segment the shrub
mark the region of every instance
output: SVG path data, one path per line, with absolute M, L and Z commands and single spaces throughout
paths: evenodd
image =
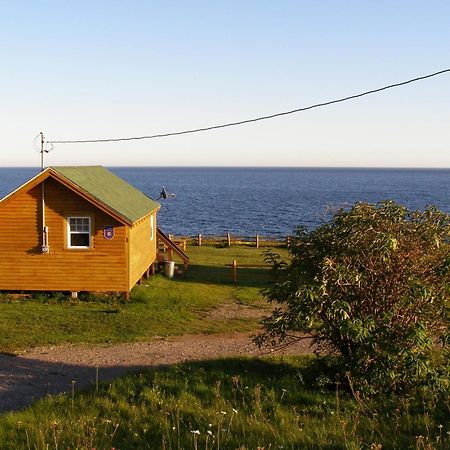
M 450 245 L 450 216 L 432 207 L 422 212 L 413 212 L 390 201 L 374 205 L 359 202 L 348 211 L 341 210 L 327 223 L 311 231 L 299 227 L 289 247 L 291 261 L 285 265 L 272 254 L 267 257 L 275 263 L 277 275 L 276 282 L 264 292 L 268 300 L 279 304 L 272 314 L 263 320 L 264 331 L 256 340 L 260 345 L 268 341 L 275 343 L 287 343 L 300 339 L 299 332 L 311 336 L 318 349 L 335 355 L 341 372 L 362 392 L 390 391 L 403 392 L 423 386 L 446 388 L 445 362 L 439 365 L 434 349 L 438 346 L 446 353 L 449 339 Z

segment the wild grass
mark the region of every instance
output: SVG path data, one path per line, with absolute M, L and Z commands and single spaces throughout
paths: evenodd
M 264 359 L 231 359 L 183 364 L 136 373 L 87 392 L 64 395 L 43 399 L 24 411 L 0 416 L 0 448 L 9 449 L 112 449 L 205 449 L 373 449 L 450 449 L 449 402 L 426 399 L 401 399 L 384 397 L 361 405 L 330 380 L 326 365 L 322 360 L 311 357 Z
M 28 347 L 73 343 L 106 343 L 148 341 L 156 336 L 179 335 L 190 333 L 213 333 L 227 331 L 250 331 L 257 327 L 257 319 L 233 317 L 209 320 L 207 312 L 224 304 L 235 303 L 250 305 L 256 308 L 266 307 L 266 303 L 261 299 L 260 288 L 266 285 L 269 279 L 266 269 L 256 269 L 252 276 L 241 274 L 237 285 L 232 284 L 230 267 L 224 267 L 234 259 L 247 264 L 263 262 L 262 249 L 247 247 L 215 248 L 217 247 L 188 247 L 192 263 L 186 278 L 180 277 L 170 280 L 158 274 L 141 285 L 134 288 L 131 295 L 131 301 L 127 302 L 116 296 L 93 295 L 73 301 L 66 295 L 56 293 L 38 294 L 28 299 L 12 299 L 4 295 L 0 300 L 0 352 L 16 352 Z

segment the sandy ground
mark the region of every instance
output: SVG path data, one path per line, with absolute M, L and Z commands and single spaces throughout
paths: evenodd
M 143 368 L 189 361 L 241 355 L 258 357 L 268 352 L 261 352 L 252 342 L 248 333 L 231 333 L 212 335 L 190 335 L 156 340 L 151 342 L 108 345 L 60 346 L 30 349 L 18 356 L 0 355 L 0 412 L 4 412 L 21 409 L 39 398 L 52 394 L 71 392 L 73 384 L 76 391 L 95 383 L 97 371 L 100 382 L 111 380 L 118 376 Z M 310 353 L 309 342 L 305 340 L 277 354 L 289 354 Z

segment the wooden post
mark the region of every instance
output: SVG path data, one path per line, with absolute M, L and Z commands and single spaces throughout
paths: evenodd
M 155 275 L 155 263 L 152 263 L 150 267 L 149 268 L 149 274 L 154 275 Z
M 198 234 L 198 246 L 201 246 L 202 244 L 202 235 L 200 234 Z
M 259 248 L 259 236 L 257 233 L 255 238 L 256 248 Z
M 233 283 L 237 283 L 237 261 L 235 260 L 233 260 L 232 265 L 232 273 Z
M 130 293 L 129 291 L 125 291 L 124 293 L 123 291 L 123 296 L 126 301 L 129 301 L 130 299 Z
M 78 297 L 78 291 L 71 291 L 71 298 L 73 299 L 77 299 Z
M 231 237 L 230 233 L 227 233 L 227 244 L 229 248 L 231 245 Z

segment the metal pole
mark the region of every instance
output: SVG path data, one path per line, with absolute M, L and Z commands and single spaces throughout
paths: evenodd
M 40 150 L 41 156 L 41 171 L 45 170 L 44 169 L 44 137 L 43 132 L 40 132 L 41 142 L 41 152 Z
M 42 244 L 41 249 L 42 253 L 49 253 L 48 241 L 48 237 L 46 224 L 45 217 L 45 190 L 44 181 L 42 181 L 41 186 L 41 197 L 42 219 Z M 44 137 L 43 132 L 40 132 L 41 142 L 41 173 L 44 169 Z

